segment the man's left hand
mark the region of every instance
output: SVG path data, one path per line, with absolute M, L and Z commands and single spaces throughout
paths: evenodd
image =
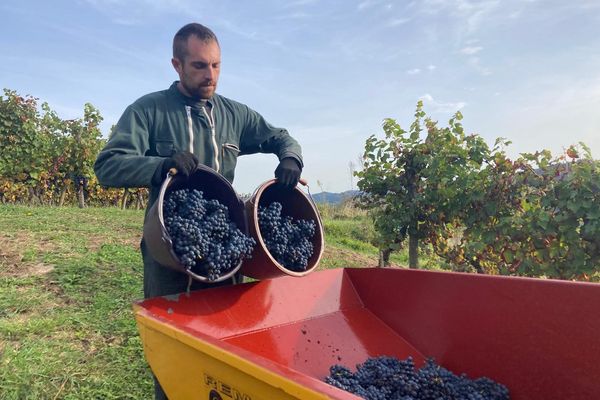
M 286 187 L 290 189 L 294 188 L 297 185 L 301 175 L 301 168 L 298 162 L 293 158 L 288 157 L 281 160 L 275 171 L 275 176 L 279 183 Z

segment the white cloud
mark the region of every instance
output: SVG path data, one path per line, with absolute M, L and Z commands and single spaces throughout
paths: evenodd
M 433 14 L 444 13 L 456 18 L 460 21 L 458 25 L 462 31 L 467 34 L 480 30 L 478 29 L 485 24 L 486 19 L 495 17 L 495 11 L 501 3 L 500 0 L 483 0 L 479 1 L 463 0 L 423 0 L 420 4 L 420 11 L 429 14 Z
M 427 66 L 427 69 L 430 71 L 434 71 L 436 68 L 436 66 L 431 64 Z
M 458 12 L 461 17 L 466 20 L 467 32 L 469 33 L 477 31 L 484 23 L 488 16 L 494 17 L 494 13 L 493 13 L 500 4 L 499 0 L 482 1 L 474 2 L 470 2 L 466 0 L 457 0 L 458 6 Z
M 435 113 L 454 113 L 462 109 L 466 106 L 466 102 L 461 101 L 455 102 L 443 102 L 435 100 L 431 94 L 427 93 L 422 96 L 418 99 L 422 100 L 427 109 L 431 110 Z
M 582 79 L 557 75 L 541 77 L 529 81 L 527 86 L 519 92 L 507 92 L 505 97 L 511 99 L 510 103 L 504 103 L 503 107 L 496 108 L 486 116 L 485 120 L 480 122 L 479 131 L 505 137 L 512 141 L 512 145 L 508 148 L 509 156 L 514 157 L 523 152 L 533 152 L 544 149 L 550 149 L 555 156 L 572 144 L 583 142 L 591 148 L 592 154 L 596 159 L 600 158 L 600 115 L 597 108 L 600 103 L 600 74 L 588 79 Z
M 305 19 L 310 17 L 310 14 L 303 12 L 293 12 L 295 13 L 291 13 L 278 16 L 273 19 L 277 20 L 284 20 Z
M 580 9 L 585 10 L 594 10 L 600 8 L 600 3 L 596 0 L 582 0 L 581 3 L 577 4 L 572 4 L 578 6 Z
M 359 10 L 363 10 L 372 7 L 378 3 L 378 1 L 374 0 L 365 0 L 358 4 L 357 9 Z
M 389 20 L 387 24 L 385 24 L 389 27 L 393 27 L 402 25 L 408 22 L 412 19 L 408 18 L 395 18 L 390 20 Z
M 296 0 L 291 2 L 285 3 L 287 4 L 283 7 L 289 8 L 287 7 L 296 7 L 314 4 L 315 3 L 319 1 L 317 0 Z
M 86 43 L 88 47 L 96 49 L 102 48 L 109 52 L 109 54 L 118 54 L 121 59 L 133 59 L 147 63 L 154 59 L 152 54 L 149 54 L 133 46 L 122 45 L 119 43 L 113 43 L 103 39 L 101 39 L 96 35 L 92 35 L 86 30 L 81 27 L 70 26 L 66 25 L 61 25 L 53 23 L 43 23 L 49 28 L 70 37 L 75 38 L 82 42 Z
M 414 68 L 414 69 L 407 70 L 406 73 L 410 75 L 415 75 L 420 73 L 421 71 L 422 70 L 418 68 Z
M 468 64 L 473 68 L 481 75 L 486 76 L 491 75 L 492 71 L 488 68 L 482 65 L 481 60 L 476 54 L 480 53 L 484 48 L 483 46 L 477 45 L 478 41 L 477 39 L 470 39 L 466 41 L 467 46 L 462 48 L 459 52 L 464 55 L 469 56 L 467 60 Z
M 174 13 L 189 12 L 192 5 L 184 0 L 163 0 L 159 1 L 149 0 L 83 0 L 87 3 L 99 11 L 107 15 L 111 16 L 114 23 L 128 25 L 145 23 L 148 16 L 156 17 L 165 13 Z
M 521 17 L 522 13 L 522 11 L 521 10 L 517 10 L 512 12 L 508 14 L 509 19 L 517 19 Z
M 482 65 L 479 57 L 473 56 L 468 59 L 468 64 L 473 68 L 479 73 L 484 76 L 487 76 L 492 74 L 492 73 L 491 69 Z
M 479 52 L 484 48 L 480 46 L 468 46 L 460 50 L 460 51 L 462 54 L 471 55 L 475 54 Z

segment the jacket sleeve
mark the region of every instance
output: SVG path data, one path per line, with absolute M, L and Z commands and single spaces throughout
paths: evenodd
M 240 155 L 259 153 L 271 153 L 276 154 L 279 160 L 290 157 L 295 159 L 302 168 L 303 166 L 301 148 L 299 144 L 285 129 L 274 127 L 267 122 L 261 115 L 245 106 L 246 113 L 246 123 L 242 135 L 240 143 Z
M 94 170 L 100 184 L 104 186 L 115 187 L 149 187 L 154 173 L 165 158 L 154 156 L 146 156 L 149 149 L 149 121 L 144 112 L 131 105 L 125 111 L 118 122 L 114 131 L 103 150 L 99 154 L 94 165 Z

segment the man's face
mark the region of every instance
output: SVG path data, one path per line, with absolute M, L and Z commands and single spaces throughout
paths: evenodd
M 221 59 L 219 44 L 213 40 L 206 42 L 193 35 L 187 39 L 187 55 L 183 61 L 175 58 L 172 59 L 172 64 L 178 73 L 180 80 L 179 88 L 188 96 L 198 100 L 203 99 L 210 99 L 215 92 L 219 76 Z

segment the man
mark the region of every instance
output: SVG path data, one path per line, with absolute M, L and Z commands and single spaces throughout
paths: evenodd
M 149 209 L 156 199 L 162 182 L 171 168 L 176 168 L 179 174 L 188 175 L 201 163 L 215 169 L 232 183 L 237 159 L 241 155 L 257 153 L 274 153 L 280 160 L 274 175 L 282 185 L 292 188 L 298 183 L 303 165 L 300 146 L 285 130 L 271 126 L 263 117 L 245 105 L 216 94 L 221 62 L 220 46 L 214 33 L 202 24 L 192 23 L 181 28 L 174 37 L 172 64 L 181 79 L 173 83 L 169 89 L 145 95 L 129 106 L 121 117 L 112 136 L 97 158 L 94 168 L 99 181 L 102 185 L 116 187 L 150 187 Z M 144 294 L 146 298 L 183 292 L 187 289 L 188 280 L 186 275 L 161 265 L 152 259 L 142 240 L 141 249 L 144 265 Z M 212 285 L 194 281 L 191 290 L 200 289 Z M 157 383 L 156 398 L 166 398 Z

